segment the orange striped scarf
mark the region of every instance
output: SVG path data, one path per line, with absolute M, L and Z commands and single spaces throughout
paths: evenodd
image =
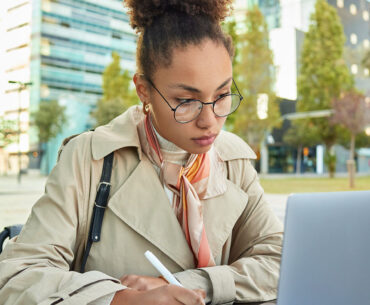
M 176 189 L 179 190 L 179 197 L 175 192 L 174 201 L 174 208 L 183 230 L 187 241 L 190 246 L 197 261 L 197 268 L 210 266 L 214 266 L 215 264 L 208 241 L 203 221 L 202 206 L 195 186 L 207 180 L 210 172 L 210 167 L 209 156 L 206 154 L 200 154 L 186 166 L 181 168 L 178 178 Z
M 221 166 L 211 166 L 216 163 L 210 160 L 211 151 L 204 154 L 191 154 L 185 166 L 173 163 L 167 162 L 163 158 L 157 138 L 151 122 L 150 115 L 146 115 L 144 121 L 139 124 L 138 128 L 141 145 L 144 152 L 152 163 L 156 164 L 160 169 L 160 176 L 162 183 L 168 187 L 174 193 L 173 202 L 173 208 L 179 222 L 185 235 L 187 241 L 194 255 L 195 263 L 198 268 L 210 266 L 214 266 L 215 262 L 211 250 L 206 233 L 203 218 L 201 199 L 207 198 L 219 195 L 226 191 L 226 183 L 215 183 L 214 187 L 209 185 L 210 179 L 210 174 L 215 174 L 224 175 L 220 172 Z M 214 181 L 224 181 L 220 179 L 211 179 Z

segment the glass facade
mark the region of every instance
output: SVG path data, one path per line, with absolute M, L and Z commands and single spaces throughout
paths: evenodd
M 30 97 L 29 87 L 21 85 L 30 82 L 30 74 L 29 65 L 31 53 L 30 43 L 31 31 L 31 6 L 29 1 L 25 0 L 2 0 L 0 6 L 1 13 L 0 28 L 0 38 L 1 36 L 0 51 L 1 55 L 0 62 L 0 116 L 6 120 L 10 120 L 14 122 L 14 134 L 13 141 L 8 145 L 4 149 L 0 148 L 0 162 L 6 165 L 0 170 L 0 174 L 5 173 L 18 173 L 18 161 L 20 160 L 22 167 L 27 167 L 26 153 L 29 147 L 29 140 L 27 132 L 29 125 L 29 114 L 28 110 Z
M 264 15 L 269 28 L 270 29 L 279 28 L 281 25 L 281 13 L 280 1 L 278 0 L 258 0 L 258 4 L 261 10 Z
M 247 5 L 248 8 L 257 5 L 260 9 L 264 16 L 267 23 L 269 29 L 279 28 L 281 25 L 281 13 L 280 0 L 248 0 Z
M 51 153 L 50 163 L 46 166 L 41 164 L 42 168 L 51 168 L 55 161 L 58 144 L 61 138 L 90 129 L 92 124 L 89 114 L 96 105 L 97 100 L 102 96 L 102 74 L 105 68 L 111 61 L 111 54 L 113 50 L 120 55 L 122 68 L 134 73 L 135 67 L 136 35 L 130 27 L 128 17 L 125 12 L 121 0 L 102 0 L 98 1 L 86 0 L 52 0 L 48 1 L 41 1 L 40 32 L 34 35 L 34 39 L 39 46 L 38 56 L 34 57 L 38 71 L 34 71 L 39 78 L 40 88 L 40 97 L 30 103 L 35 105 L 41 100 L 58 100 L 66 106 L 68 117 L 68 128 L 45 148 Z M 38 138 L 34 138 L 31 142 L 36 143 Z
M 71 0 L 51 0 L 42 3 L 42 9 L 40 38 L 40 79 L 41 85 L 44 89 L 40 99 L 55 99 L 64 91 L 73 92 L 78 95 L 84 95 L 84 100 L 94 105 L 102 93 L 101 84 L 101 75 L 105 67 L 111 60 L 111 52 L 115 51 L 121 55 L 123 68 L 131 71 L 135 69 L 135 59 L 136 39 L 134 33 L 128 25 L 128 18 L 124 11 L 120 0 L 93 1 Z
M 4 65 L 0 65 L 5 79 L 3 92 L 0 92 L 1 112 L 8 118 L 17 116 L 19 107 L 22 119 L 27 113 L 27 122 L 23 122 L 21 149 L 23 154 L 29 153 L 30 158 L 29 165 L 33 166 L 39 162 L 32 159 L 39 148 L 36 130 L 29 122 L 29 114 L 37 110 L 40 101 L 56 100 L 65 105 L 67 109 L 68 123 L 62 135 L 68 136 L 73 133 L 81 132 L 91 127 L 92 123 L 89 114 L 102 94 L 102 73 L 107 65 L 111 62 L 111 54 L 113 50 L 120 55 L 122 68 L 131 72 L 135 72 L 136 35 L 129 25 L 129 19 L 120 0 L 1 0 L 4 12 L 0 28 L 3 28 L 1 50 L 4 55 Z M 32 86 L 24 90 L 19 94 L 16 85 L 8 84 L 8 80 L 23 82 L 32 82 Z M 16 155 L 19 149 L 15 142 L 8 149 L 10 155 Z M 56 156 L 49 156 L 50 163 L 48 167 L 51 168 Z M 18 172 L 15 164 L 9 172 Z M 53 146 L 60 146 L 59 142 Z
M 370 1 L 364 0 L 339 1 L 335 0 L 327 0 L 331 5 L 336 8 L 339 16 L 343 25 L 344 32 L 347 39 L 346 44 L 347 48 L 345 51 L 346 60 L 353 75 L 354 75 L 356 83 L 356 87 L 369 96 L 370 94 L 370 84 L 368 72 L 361 62 L 365 53 L 370 51 L 370 46 L 369 42 L 370 36 L 370 22 L 369 18 L 370 10 Z

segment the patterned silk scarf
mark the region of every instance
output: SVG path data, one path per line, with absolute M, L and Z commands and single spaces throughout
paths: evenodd
M 185 235 L 187 242 L 193 253 L 198 268 L 210 266 L 214 266 L 215 262 L 208 241 L 203 220 L 203 212 L 201 200 L 220 195 L 226 191 L 225 170 L 221 160 L 213 149 L 204 154 L 191 154 L 185 166 L 169 162 L 164 159 L 154 130 L 151 121 L 150 114 L 148 114 L 143 121 L 139 123 L 138 130 L 142 149 L 151 162 L 160 168 L 160 178 L 163 184 L 174 193 L 173 202 L 173 209 Z

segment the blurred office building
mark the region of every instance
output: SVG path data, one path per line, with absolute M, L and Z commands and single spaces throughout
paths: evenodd
M 111 61 L 112 50 L 118 52 L 121 58 L 121 67 L 133 72 L 135 68 L 136 37 L 129 25 L 129 20 L 124 10 L 121 0 L 1 0 L 0 12 L 0 63 L 0 115 L 11 120 L 20 121 L 20 140 L 8 145 L 6 149 L 7 157 L 3 154 L 0 158 L 7 158 L 7 173 L 18 172 L 18 153 L 22 152 L 22 168 L 39 168 L 39 146 L 36 130 L 30 124 L 30 114 L 38 109 L 39 101 L 56 100 L 67 108 L 68 122 L 64 134 L 44 148 L 44 152 L 50 150 L 49 169 L 55 163 L 56 151 L 63 136 L 84 131 L 91 126 L 90 113 L 102 93 L 102 72 Z
M 299 57 L 304 37 L 304 33 L 308 31 L 310 20 L 310 16 L 314 11 L 316 0 L 248 0 L 248 6 L 254 5 L 258 5 L 263 14 L 270 30 L 270 35 L 271 47 L 274 52 L 274 57 L 278 72 L 277 77 L 277 93 L 279 97 L 296 100 L 297 95 L 296 88 L 296 80 L 298 72 Z M 346 37 L 346 46 L 345 55 L 348 66 L 355 78 L 357 88 L 365 92 L 370 94 L 369 71 L 361 66 L 361 60 L 366 51 L 370 49 L 370 0 L 353 0 L 349 1 L 341 0 L 326 0 L 329 4 L 335 7 L 342 23 L 344 32 Z
M 299 62 L 305 34 L 309 29 L 310 21 L 310 15 L 314 12 L 316 0 L 250 0 L 244 1 L 238 0 L 239 11 L 243 5 L 245 9 L 254 5 L 258 5 L 265 18 L 269 28 L 270 40 L 270 46 L 274 55 L 274 64 L 276 68 L 276 92 L 281 101 L 281 111 L 283 115 L 294 112 L 297 98 L 297 80 L 299 69 Z M 361 66 L 361 60 L 366 52 L 370 49 L 370 23 L 369 19 L 370 7 L 370 0 L 327 0 L 329 4 L 335 7 L 342 23 L 346 38 L 345 59 L 349 68 L 355 79 L 356 87 L 370 97 L 370 87 L 369 70 Z M 268 168 L 268 172 L 296 172 L 296 151 L 283 143 L 283 135 L 290 125 L 289 120 L 285 120 L 282 129 L 273 131 L 272 139 L 268 144 Z M 303 153 L 301 169 L 305 172 L 321 173 L 325 171 L 323 162 L 324 146 L 307 148 Z M 337 170 L 345 172 L 346 168 L 345 162 L 348 152 L 338 147 Z M 361 167 L 359 171 L 370 172 L 370 168 L 368 164 L 365 168 Z M 295 119 L 293 114 L 288 115 L 290 120 Z

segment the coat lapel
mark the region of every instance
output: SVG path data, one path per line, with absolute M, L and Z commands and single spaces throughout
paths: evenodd
M 145 157 L 138 165 L 134 171 L 125 182 L 122 187 L 115 192 L 109 201 L 108 206 L 120 219 L 158 248 L 185 270 L 195 268 L 193 255 L 186 241 L 184 234 L 172 209 L 170 203 L 156 172 L 151 163 Z M 229 180 L 227 180 L 227 190 L 223 195 L 215 197 L 202 201 L 205 227 L 209 243 L 214 257 L 221 255 L 223 246 L 227 239 L 229 237 L 236 222 L 248 203 L 248 197 L 246 193 Z
M 145 156 L 133 172 L 124 183 L 113 195 L 109 201 L 108 206 L 120 219 L 162 251 L 184 269 L 189 269 L 194 268 L 194 264 L 193 255 L 186 241 L 184 234 L 176 217 L 172 209 L 168 198 L 154 168 L 148 159 Z
M 126 147 L 137 147 L 140 161 L 137 167 L 121 187 L 114 193 L 109 201 L 108 206 L 120 219 L 158 248 L 185 270 L 194 268 L 193 255 L 187 243 L 181 228 L 170 205 L 168 198 L 159 180 L 158 175 L 149 160 L 141 151 L 136 125 L 143 117 L 140 107 L 135 106 L 114 120 L 109 124 L 96 129 L 92 137 L 92 152 L 94 160 L 99 160 L 111 152 Z M 248 202 L 248 196 L 235 184 L 227 179 L 227 190 L 223 195 L 203 200 L 204 223 L 212 252 L 215 257 L 221 254 L 222 248 L 231 233 L 234 226 Z M 222 131 L 216 141 L 215 146 L 222 160 L 226 161 L 243 158 L 255 158 L 255 154 L 245 142 L 235 135 Z
M 231 234 L 235 224 L 246 207 L 248 200 L 248 195 L 232 182 L 227 179 L 227 190 L 223 195 L 211 198 L 203 201 L 203 209 L 205 229 L 212 253 L 215 258 L 222 254 L 222 249 L 227 239 Z

